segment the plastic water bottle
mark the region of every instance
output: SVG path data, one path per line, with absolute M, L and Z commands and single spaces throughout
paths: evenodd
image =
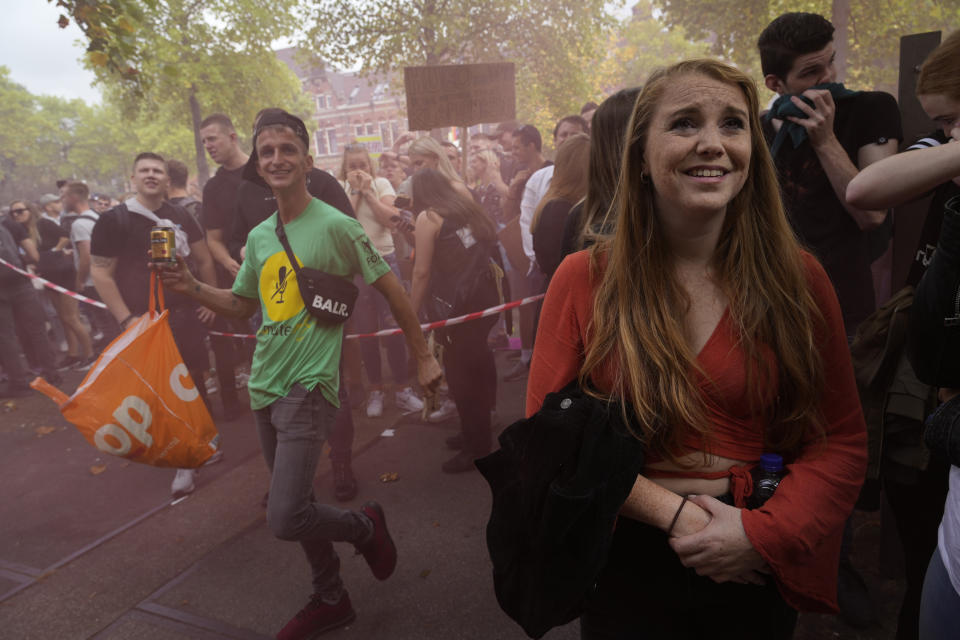
M 753 491 L 747 502 L 747 508 L 756 509 L 762 506 L 775 492 L 781 480 L 786 473 L 781 455 L 772 453 L 766 453 L 761 456 L 760 464 L 752 471 L 753 481 Z

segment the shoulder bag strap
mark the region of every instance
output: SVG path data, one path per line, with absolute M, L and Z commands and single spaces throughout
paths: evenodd
M 285 251 L 293 269 L 299 279 L 299 277 L 301 268 L 289 244 L 282 221 L 278 212 L 277 219 L 276 234 Z

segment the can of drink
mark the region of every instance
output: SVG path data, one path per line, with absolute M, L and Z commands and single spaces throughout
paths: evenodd
M 172 263 L 176 262 L 176 249 L 175 232 L 172 227 L 153 227 L 150 233 L 152 261 L 156 263 Z

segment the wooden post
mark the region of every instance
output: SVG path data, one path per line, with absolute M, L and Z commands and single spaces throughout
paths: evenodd
M 468 182 L 468 158 L 469 136 L 469 125 L 465 125 L 461 127 L 462 132 L 461 139 L 461 166 L 462 176 L 465 182 Z
M 923 110 L 915 95 L 916 83 L 920 66 L 929 54 L 941 43 L 941 31 L 903 36 L 900 41 L 899 101 L 904 135 L 902 146 L 910 144 L 918 137 L 932 130 L 935 126 Z M 912 264 L 930 201 L 929 196 L 894 208 L 893 267 L 891 291 L 896 291 L 904 286 Z

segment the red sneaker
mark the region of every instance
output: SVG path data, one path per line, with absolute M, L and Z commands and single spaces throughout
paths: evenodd
M 370 501 L 361 506 L 360 511 L 370 518 L 374 526 L 371 538 L 364 545 L 356 545 L 357 552 L 363 555 L 375 577 L 379 580 L 385 580 L 394 572 L 397 561 L 397 553 L 395 545 L 387 529 L 385 518 L 382 507 L 376 502 Z
M 306 606 L 294 616 L 276 636 L 277 640 L 306 640 L 317 636 L 325 632 L 348 624 L 356 618 L 348 594 L 344 591 L 339 602 L 335 604 L 324 603 L 319 594 L 313 594 Z

